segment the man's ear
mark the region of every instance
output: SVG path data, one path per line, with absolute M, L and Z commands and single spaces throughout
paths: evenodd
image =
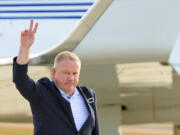
M 56 70 L 53 66 L 52 71 L 52 78 L 54 79 L 56 71 Z

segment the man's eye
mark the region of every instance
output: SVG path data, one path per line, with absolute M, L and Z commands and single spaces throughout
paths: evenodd
M 73 75 L 77 75 L 79 73 L 73 73 Z

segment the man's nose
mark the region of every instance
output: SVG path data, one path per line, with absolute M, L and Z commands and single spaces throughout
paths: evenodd
M 68 76 L 68 80 L 74 80 L 74 76 L 71 74 L 69 75 Z

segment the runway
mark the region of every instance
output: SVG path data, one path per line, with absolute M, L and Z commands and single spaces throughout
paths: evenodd
M 125 126 L 121 126 L 120 129 L 121 135 L 173 135 L 173 125 L 171 124 L 146 124 L 144 125 L 137 125 Z
M 145 125 L 134 125 L 128 126 L 126 125 L 120 126 L 120 135 L 173 135 L 173 125 L 171 124 L 147 124 Z M 25 132 L 25 131 L 29 132 L 30 130 L 31 132 L 33 131 L 33 127 L 32 123 L 0 123 L 0 131 L 0 135 L 2 134 L 1 132 L 5 132 L 10 131 L 8 132 L 20 131 L 18 132 L 22 131 Z M 26 135 L 25 133 L 24 135 Z

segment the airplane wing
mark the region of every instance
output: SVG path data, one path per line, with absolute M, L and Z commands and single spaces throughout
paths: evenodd
M 98 0 L 93 3 L 92 1 L 90 2 L 72 3 L 68 3 L 71 4 L 88 5 L 92 5 L 94 6 L 90 6 L 88 10 L 82 17 L 78 23 L 75 23 L 75 25 L 72 29 L 70 33 L 61 40 L 61 42 L 59 42 L 55 45 L 52 46 L 52 47 L 37 53 L 33 54 L 30 55 L 30 59 L 28 63 L 37 65 L 38 64 L 43 64 L 52 63 L 53 60 L 55 55 L 60 52 L 66 50 L 72 51 L 77 47 L 79 43 L 88 32 L 98 19 L 104 12 L 111 2 L 113 0 L 100 1 L 102 0 Z M 11 64 L 12 62 L 12 58 L 0 58 L 0 65 Z M 1 4 L 0 6 L 4 7 L 9 6 L 13 6 L 13 4 L 5 5 L 7 4 Z M 48 25 L 48 22 L 46 25 L 47 27 L 51 25 L 51 21 Z M 1 15 L 0 18 L 1 20 L 5 19 Z M 11 17 L 11 18 L 8 16 L 10 18 L 6 18 L 9 19 L 15 19 L 15 17 Z M 42 19 L 39 17 L 35 17 L 35 19 Z M 21 18 L 17 18 L 16 16 L 16 19 L 24 19 L 23 17 Z M 18 5 L 14 5 L 15 6 L 23 6 L 20 4 Z M 37 6 L 38 3 L 37 3 L 33 5 L 36 6 Z M 42 36 L 41 36 L 41 38 L 47 38 Z M 61 24 L 63 25 L 67 24 L 65 23 Z M 73 19 L 75 18 L 71 18 L 69 19 Z M 29 18 L 26 19 L 30 19 L 30 16 Z M 53 3 L 56 4 L 58 3 Z

